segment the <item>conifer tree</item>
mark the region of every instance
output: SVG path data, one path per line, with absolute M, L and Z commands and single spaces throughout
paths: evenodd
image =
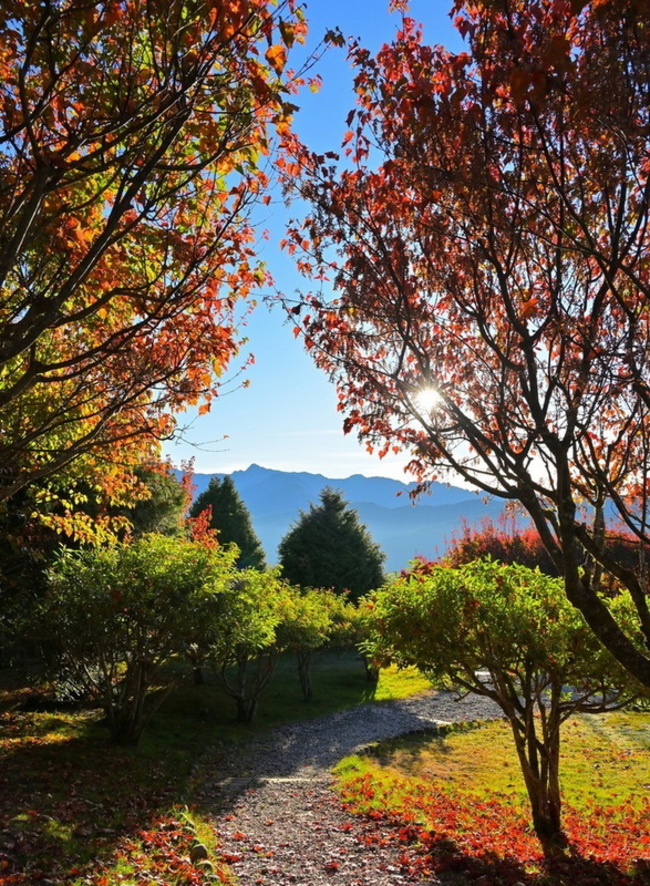
M 384 579 L 382 568 L 385 555 L 371 537 L 366 527 L 360 522 L 357 512 L 350 509 L 339 491 L 326 487 L 320 494 L 321 504 L 317 506 L 311 504 L 308 512 L 301 512 L 300 518 L 284 537 L 279 546 L 280 563 L 284 576 L 290 583 L 306 587 L 331 588 L 339 594 L 347 590 L 354 601 L 367 592 L 380 586 Z
M 240 553 L 236 565 L 241 569 L 251 568 L 262 570 L 266 568 L 265 555 L 260 541 L 253 528 L 250 513 L 237 491 L 233 481 L 228 475 L 220 479 L 214 476 L 210 481 L 208 488 L 197 497 L 190 510 L 190 517 L 196 517 L 207 508 L 211 508 L 210 528 L 217 530 L 220 544 L 236 543 Z

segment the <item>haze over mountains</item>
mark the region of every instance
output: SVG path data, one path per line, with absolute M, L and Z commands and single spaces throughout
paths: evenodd
M 251 514 L 254 528 L 262 543 L 270 564 L 277 562 L 277 546 L 290 527 L 312 503 L 318 504 L 320 491 L 327 486 L 340 490 L 350 506 L 355 509 L 373 537 L 387 555 L 385 567 L 388 572 L 403 569 L 418 553 L 430 558 L 441 555 L 455 532 L 461 528 L 463 519 L 473 526 L 486 516 L 496 520 L 504 507 L 498 500 L 486 501 L 478 495 L 465 489 L 434 482 L 431 492 L 413 503 L 407 495 L 414 485 L 387 478 L 356 475 L 341 479 L 332 479 L 319 474 L 286 472 L 269 469 L 254 464 L 245 470 L 232 472 L 230 476 Z M 207 487 L 212 476 L 223 478 L 224 474 L 195 474 L 193 478 L 197 495 Z

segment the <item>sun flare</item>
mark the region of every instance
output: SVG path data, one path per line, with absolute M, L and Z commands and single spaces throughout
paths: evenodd
M 420 412 L 429 413 L 441 404 L 442 400 L 440 395 L 433 387 L 425 387 L 418 391 L 414 398 L 415 405 Z

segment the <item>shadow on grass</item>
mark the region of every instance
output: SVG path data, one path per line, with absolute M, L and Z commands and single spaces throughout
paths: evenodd
M 420 873 L 426 877 L 427 873 L 436 877 L 447 886 L 464 886 L 469 883 L 485 886 L 569 886 L 647 886 L 650 881 L 650 863 L 642 859 L 638 861 L 633 870 L 627 871 L 613 863 L 595 861 L 569 849 L 565 855 L 546 859 L 541 862 L 537 871 L 531 872 L 531 865 L 524 866 L 519 860 L 506 854 L 500 856 L 490 853 L 479 855 L 470 855 L 451 840 L 437 837 L 431 833 L 417 836 L 406 827 L 396 830 L 397 838 L 403 842 L 419 839 L 421 843 L 413 855 L 412 871 Z
M 234 723 L 235 704 L 219 690 L 208 670 L 205 686 L 193 686 L 188 671 L 187 682 L 174 692 L 152 720 L 137 749 L 111 745 L 99 711 L 59 709 L 49 696 L 15 686 L 0 695 L 5 712 L 0 712 L 0 883 L 15 886 L 30 886 L 44 881 L 77 883 L 76 876 L 126 863 L 118 857 L 125 842 L 160 826 L 160 818 L 186 799 L 187 777 L 205 748 L 217 742 L 239 743 L 289 721 L 319 716 L 373 699 L 376 688 L 366 683 L 362 666 L 353 654 L 323 656 L 314 664 L 315 701 L 307 705 L 302 699 L 293 658 L 280 661 L 274 682 L 260 704 L 258 721 L 249 727 Z
M 68 721 L 56 716 L 48 716 L 47 729 L 42 719 L 33 714 L 8 714 L 1 719 L 2 732 L 11 736 L 2 743 L 2 771 L 0 778 L 0 878 L 12 875 L 19 878 L 6 881 L 12 883 L 31 883 L 50 878 L 57 881 L 87 863 L 99 864 L 112 855 L 120 839 L 148 827 L 156 813 L 174 802 L 176 785 L 171 783 L 163 765 L 143 758 L 132 751 L 109 745 L 102 730 L 88 722 L 77 725 L 75 737 Z
M 191 726 L 184 740 L 170 738 L 164 743 L 146 738 L 138 749 L 111 745 L 107 729 L 101 725 L 101 712 L 95 710 L 5 711 L 0 717 L 0 883 L 17 885 L 47 882 L 77 882 L 75 877 L 86 871 L 98 874 L 114 865 L 119 855 L 126 870 L 130 866 L 124 857 L 147 832 L 159 826 L 164 816 L 169 838 L 179 843 L 184 839 L 179 829 L 173 829 L 171 809 L 182 800 L 184 783 L 194 755 L 196 723 Z M 130 840 L 131 849 L 124 848 Z

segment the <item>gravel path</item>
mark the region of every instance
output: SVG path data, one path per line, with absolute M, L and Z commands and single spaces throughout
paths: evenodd
M 243 886 L 396 886 L 416 882 L 403 858 L 404 846 L 384 841 L 376 823 L 344 811 L 331 788 L 331 768 L 343 757 L 372 742 L 450 722 L 480 719 L 501 715 L 499 710 L 487 700 L 471 696 L 458 701 L 452 693 L 432 692 L 400 701 L 377 703 L 282 728 L 241 748 L 218 753 L 209 768 L 220 776 L 203 784 L 198 801 L 210 813 L 219 834 L 222 853 Z

